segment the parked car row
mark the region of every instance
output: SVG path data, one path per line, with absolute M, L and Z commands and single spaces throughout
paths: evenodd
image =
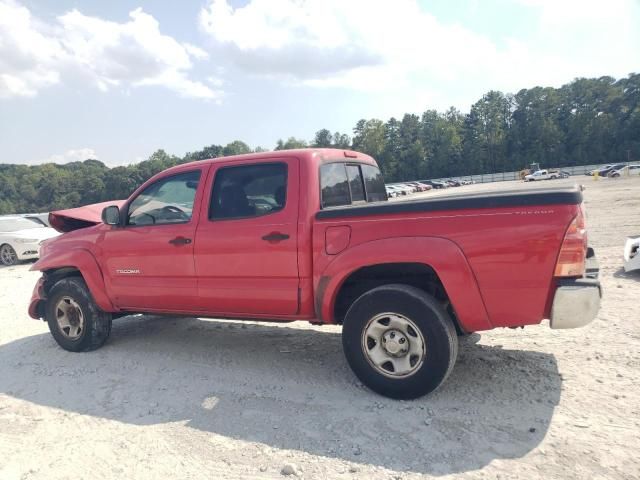
M 622 163 L 611 165 L 606 165 L 598 170 L 593 170 L 586 175 L 595 175 L 595 172 L 598 172 L 598 175 L 602 177 L 607 177 L 611 178 L 620 177 L 636 176 L 640 175 L 640 165 L 626 165 Z
M 622 168 L 609 172 L 608 177 L 632 176 L 640 176 L 640 164 L 636 164 L 632 165 L 627 165 Z
M 390 184 L 386 185 L 387 196 L 390 198 L 404 196 L 419 192 L 425 192 L 434 189 L 443 189 L 451 187 L 458 187 L 464 185 L 468 185 L 474 183 L 470 180 L 455 179 L 439 180 L 424 180 Z
M 608 164 L 596 169 L 590 171 L 585 174 L 589 176 L 593 176 L 597 173 L 598 176 L 605 177 L 616 177 L 632 175 L 640 175 L 640 165 L 636 164 L 630 165 L 621 163 L 617 164 Z
M 421 182 L 403 182 L 405 183 L 390 184 L 386 185 L 387 195 L 390 198 L 409 195 L 413 193 L 420 192 L 424 192 L 432 189 L 432 186 L 425 184 Z

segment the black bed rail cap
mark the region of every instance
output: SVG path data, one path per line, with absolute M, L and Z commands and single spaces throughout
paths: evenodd
M 444 195 L 439 197 L 393 202 L 377 202 L 364 205 L 335 207 L 324 209 L 317 212 L 315 217 L 319 220 L 355 216 L 364 216 L 388 214 L 430 212 L 448 210 L 485 209 L 515 207 L 526 207 L 552 205 L 573 205 L 582 203 L 583 198 L 582 189 L 577 186 L 571 187 L 524 189 L 511 191 L 450 195 Z

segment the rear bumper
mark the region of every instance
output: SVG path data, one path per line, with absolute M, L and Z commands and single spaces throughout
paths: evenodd
M 601 283 L 598 279 L 599 266 L 591 247 L 587 256 L 586 271 L 584 278 L 559 280 L 551 308 L 550 327 L 556 329 L 578 328 L 588 324 L 596 317 L 599 310 L 602 293 Z

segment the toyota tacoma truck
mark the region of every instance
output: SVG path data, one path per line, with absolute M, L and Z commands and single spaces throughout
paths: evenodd
M 549 319 L 551 329 L 584 326 L 597 316 L 601 295 L 597 263 L 592 249 L 588 247 L 582 192 L 578 187 L 445 196 L 401 202 L 387 202 L 384 180 L 374 159 L 358 152 L 329 149 L 303 149 L 225 157 L 179 165 L 162 172 L 147 181 L 126 200 L 51 213 L 50 224 L 64 234 L 43 244 L 40 258 L 31 268 L 41 271 L 28 310 L 31 317 L 44 319 L 59 346 L 73 352 L 95 350 L 107 341 L 114 318 L 136 313 L 290 322 L 295 320 L 342 325 L 343 349 L 350 366 L 361 382 L 379 394 L 402 399 L 415 398 L 435 390 L 448 376 L 456 361 L 459 335 L 502 327 L 524 327 Z

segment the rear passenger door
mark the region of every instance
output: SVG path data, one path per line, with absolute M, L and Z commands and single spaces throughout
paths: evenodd
M 293 158 L 260 160 L 239 164 L 235 162 L 215 162 L 208 180 L 194 250 L 200 307 L 208 313 L 231 316 L 272 315 L 294 315 L 298 310 L 298 291 L 297 236 L 299 169 L 298 160 Z

